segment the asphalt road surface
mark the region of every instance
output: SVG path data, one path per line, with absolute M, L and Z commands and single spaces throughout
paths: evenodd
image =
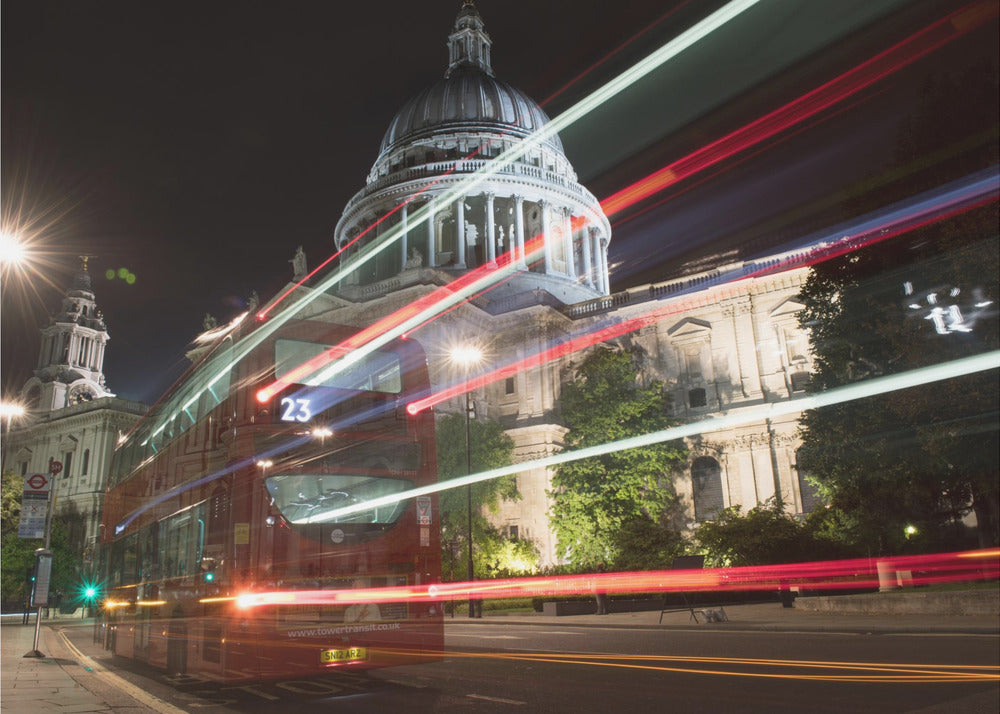
M 446 627 L 447 654 L 444 661 L 355 674 L 338 672 L 316 677 L 227 686 L 188 676 L 171 677 L 160 671 L 109 654 L 92 643 L 91 627 L 67 624 L 61 631 L 75 647 L 108 670 L 100 685 L 115 688 L 117 676 L 181 710 L 200 714 L 318 712 L 573 712 L 783 712 L 989 712 L 1000 711 L 999 641 L 996 635 L 799 633 L 777 632 L 526 625 L 452 621 Z

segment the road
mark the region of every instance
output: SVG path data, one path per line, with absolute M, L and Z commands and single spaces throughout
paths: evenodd
M 61 630 L 74 646 L 109 671 L 101 685 L 115 688 L 113 675 L 182 710 L 204 714 L 304 712 L 573 712 L 798 712 L 991 712 L 1000 710 L 997 668 L 1000 663 L 1000 649 L 996 635 L 800 633 L 731 630 L 552 626 L 453 621 L 445 627 L 448 653 L 442 662 L 357 674 L 339 672 L 319 677 L 229 687 L 187 676 L 176 677 L 109 655 L 92 643 L 90 628 L 72 623 Z

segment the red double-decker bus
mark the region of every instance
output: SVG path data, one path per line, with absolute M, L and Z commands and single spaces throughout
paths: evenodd
M 255 398 L 256 392 L 352 334 L 350 329 L 315 321 L 293 320 L 275 330 L 248 323 L 225 328 L 198 361 L 120 443 L 115 453 L 104 510 L 102 555 L 106 574 L 105 643 L 115 653 L 175 672 L 231 680 L 302 675 L 336 667 L 366 668 L 439 657 L 444 644 L 441 606 L 432 602 L 385 602 L 371 593 L 378 587 L 422 586 L 440 580 L 440 538 L 434 496 L 395 500 L 391 496 L 437 481 L 433 416 L 407 414 L 406 401 L 430 388 L 425 354 L 414 341 L 393 341 L 330 377 L 319 375 L 288 386 L 263 404 Z M 296 604 L 295 591 L 337 591 L 329 603 Z M 357 506 L 378 498 L 390 503 L 358 511 Z M 280 603 L 258 604 L 280 591 Z M 366 596 L 351 602 L 354 590 Z M 337 514 L 352 505 L 355 512 Z

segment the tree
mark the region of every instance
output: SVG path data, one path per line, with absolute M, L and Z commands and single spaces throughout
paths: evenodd
M 770 499 L 765 503 L 757 505 L 744 514 L 738 505 L 723 509 L 713 520 L 701 523 L 696 530 L 695 539 L 706 555 L 706 564 L 715 567 L 733 567 L 810 561 L 846 557 L 855 553 L 828 534 L 826 509 L 820 509 L 803 522 L 788 514 L 780 500 Z
M 670 472 L 685 461 L 687 452 L 681 441 L 639 447 L 560 465 L 553 478 L 551 523 L 556 533 L 560 550 L 576 566 L 582 569 L 617 566 L 635 560 L 635 542 L 627 536 L 637 531 L 649 534 L 663 529 L 662 520 L 677 499 L 670 482 Z M 561 401 L 562 417 L 567 428 L 566 443 L 569 449 L 588 447 L 660 430 L 671 425 L 669 397 L 659 381 L 641 385 L 638 377 L 641 354 L 638 350 L 597 347 L 576 367 L 576 380 L 564 385 Z M 662 568 L 664 562 L 648 564 Z
M 8 471 L 3 473 L 0 494 L 0 573 L 0 591 L 5 602 L 25 602 L 30 592 L 30 583 L 26 577 L 27 572 L 33 570 L 35 550 L 44 546 L 43 539 L 28 539 L 19 537 L 20 507 L 24 485 L 23 477 Z M 69 524 L 80 517 L 72 510 L 69 514 L 59 513 L 53 520 L 50 537 L 50 549 L 53 553 L 53 566 L 51 582 L 51 589 L 72 592 L 80 582 L 79 566 L 81 562 L 82 542 L 71 540 Z M 73 547 L 76 542 L 80 547 Z
M 473 548 L 473 566 L 476 579 L 520 574 L 536 571 L 539 559 L 537 550 L 529 541 L 505 538 L 499 530 L 490 524 L 483 511 L 496 512 L 501 500 L 515 500 L 519 498 L 515 477 L 513 475 L 472 484 Z M 443 573 L 446 580 L 464 580 L 467 575 L 468 542 L 467 487 L 460 487 L 442 491 L 440 497 Z M 511 464 L 514 444 L 498 422 L 473 420 L 468 424 L 472 474 Z M 467 474 L 466 419 L 464 415 L 448 415 L 438 420 L 436 431 L 439 480 L 446 481 Z
M 977 515 L 979 543 L 984 547 L 998 543 L 998 383 L 994 370 L 807 412 L 804 416 L 799 466 L 812 477 L 838 515 L 844 538 L 875 553 L 968 546 L 960 520 L 972 508 Z M 995 202 L 815 266 L 803 289 L 800 322 L 809 331 L 815 363 L 812 391 L 823 391 L 869 378 L 936 364 L 997 349 L 998 210 Z M 922 94 L 924 105 L 901 129 L 892 181 L 850 202 L 851 213 L 859 214 L 997 164 L 995 67 L 930 82 Z M 915 526 L 921 537 L 907 539 L 906 526 Z M 941 149 L 942 137 L 954 143 Z

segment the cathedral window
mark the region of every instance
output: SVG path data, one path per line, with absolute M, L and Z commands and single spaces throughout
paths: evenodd
M 64 454 L 62 474 L 63 479 L 69 478 L 71 469 L 72 459 L 73 452 L 68 451 Z
M 694 460 L 691 467 L 692 487 L 692 494 L 696 521 L 701 521 L 713 518 L 721 510 L 725 507 L 722 484 L 720 463 L 712 457 L 699 457 Z
M 806 372 L 795 372 L 790 375 L 791 391 L 796 392 L 801 392 L 805 390 L 811 379 L 811 375 Z
M 707 403 L 707 396 L 705 388 L 696 388 L 689 390 L 688 395 L 689 406 L 692 408 L 706 407 Z
M 505 395 L 511 395 L 515 394 L 516 390 L 516 385 L 514 377 L 508 377 L 505 381 Z
M 86 475 L 88 474 L 90 455 L 90 449 L 84 450 L 81 467 L 81 475 Z

